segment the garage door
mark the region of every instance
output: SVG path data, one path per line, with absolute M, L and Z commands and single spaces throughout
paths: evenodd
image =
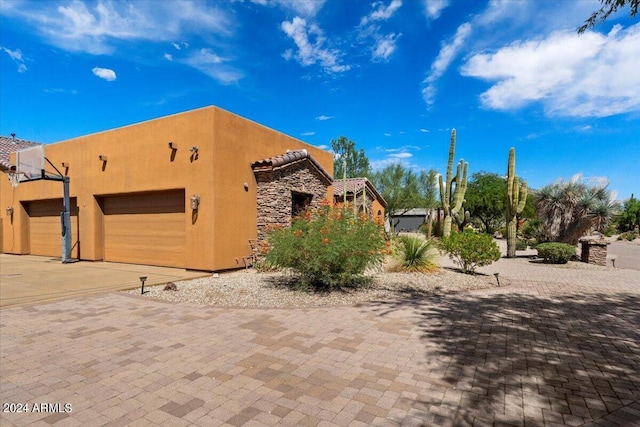
M 27 208 L 29 220 L 30 254 L 35 255 L 61 257 L 62 246 L 61 237 L 62 232 L 60 214 L 63 210 L 63 203 L 62 198 L 56 199 L 34 201 L 28 202 Z M 72 249 L 71 258 L 78 258 L 78 223 L 76 198 L 72 198 L 70 209 L 71 213 Z
M 185 194 L 183 190 L 108 196 L 103 199 L 104 225 L 104 261 L 177 267 L 185 267 Z

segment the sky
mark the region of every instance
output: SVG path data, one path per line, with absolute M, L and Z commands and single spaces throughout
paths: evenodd
M 217 106 L 326 150 L 331 140 L 344 135 L 363 149 L 376 170 L 397 162 L 416 171 L 433 168 L 445 173 L 451 129 L 457 129 L 456 162 L 462 158 L 469 163 L 469 174 L 484 171 L 506 175 L 509 147 L 516 147 L 516 173 L 534 189 L 561 179 L 579 179 L 599 185 L 606 181 L 618 200 L 640 195 L 640 19 L 629 17 L 628 6 L 580 36 L 575 30 L 601 4 L 596 0 L 386 0 L 378 1 L 312 0 L 252 0 L 202 1 L 174 0 L 18 1 L 0 0 L 0 134 L 45 143 L 51 143 L 210 105 Z

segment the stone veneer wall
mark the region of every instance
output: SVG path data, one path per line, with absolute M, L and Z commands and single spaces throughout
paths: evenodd
M 597 265 L 606 266 L 607 250 L 608 242 L 604 241 L 599 241 L 589 240 L 581 240 L 582 249 L 581 252 L 581 261 L 584 262 Z
M 268 227 L 277 225 L 286 226 L 291 225 L 292 205 L 292 193 L 312 194 L 311 206 L 318 206 L 327 196 L 327 189 L 330 183 L 312 166 L 308 160 L 303 160 L 272 171 L 255 171 L 257 186 L 257 234 L 258 242 L 263 241 L 266 237 Z

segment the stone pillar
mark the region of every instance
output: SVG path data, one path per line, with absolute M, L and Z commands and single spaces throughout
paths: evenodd
M 591 237 L 584 237 L 579 240 L 581 244 L 581 261 L 584 262 L 597 265 L 606 266 L 607 251 L 607 247 L 610 243 L 604 239 Z

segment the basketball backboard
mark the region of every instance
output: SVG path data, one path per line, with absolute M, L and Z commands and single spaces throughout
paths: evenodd
M 16 152 L 16 174 L 20 177 L 20 181 L 25 181 L 31 179 L 41 177 L 41 172 L 45 167 L 44 145 L 40 145 L 36 146 L 20 150 Z

